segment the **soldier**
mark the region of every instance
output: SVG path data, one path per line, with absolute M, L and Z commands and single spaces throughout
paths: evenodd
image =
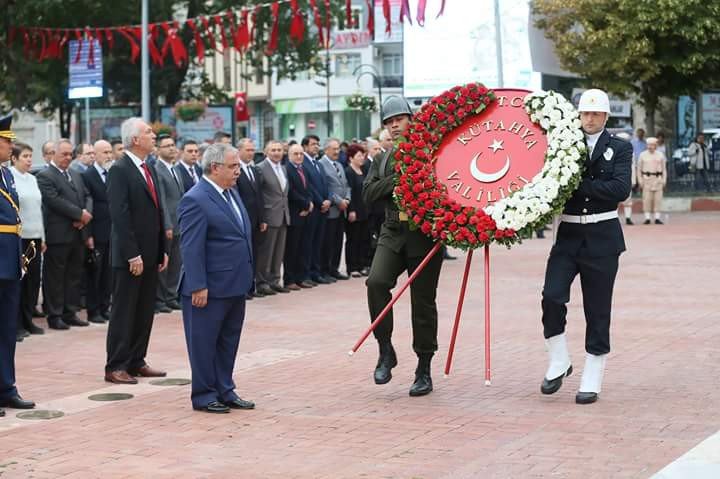
M 366 284 L 371 321 L 376 318 L 391 299 L 391 289 L 395 287 L 398 278 L 405 270 L 410 275 L 432 248 L 434 241 L 421 232 L 409 228 L 407 215 L 398 209 L 393 199 L 393 193 L 396 177 L 394 166 L 394 147 L 380 155 L 373 162 L 363 186 L 363 198 L 367 205 L 380 200 L 385 206 L 385 220 L 382 225 L 377 247 Z M 410 396 L 421 396 L 430 393 L 433 389 L 430 371 L 431 360 L 437 348 L 437 315 L 436 296 L 438 281 L 442 263 L 442 255 L 437 253 L 411 285 L 411 295 L 413 339 L 413 348 L 419 359 L 414 382 L 409 392 Z M 379 347 L 379 358 L 374 373 L 375 384 L 385 384 L 391 380 L 391 369 L 397 365 L 397 358 L 391 342 L 393 326 L 393 314 L 392 310 L 374 331 Z M 383 104 L 383 124 L 395 141 L 409 128 L 412 112 L 407 100 L 398 96 L 390 96 Z
M 566 204 L 560 219 L 556 242 L 551 251 L 547 265 L 542 300 L 544 335 L 549 355 L 549 365 L 541 386 L 542 394 L 553 394 L 561 387 L 563 378 L 572 374 L 572 368 L 565 335 L 566 316 L 571 284 L 576 276 L 580 274 L 586 323 L 585 346 L 587 354 L 580 387 L 576 397 L 576 404 L 589 404 L 598 400 L 607 356 L 610 350 L 609 332 L 611 315 L 612 292 L 618 267 L 619 254 L 626 249 L 617 211 L 618 203 L 626 199 L 631 188 L 632 147 L 630 143 L 610 135 L 605 128 L 610 111 L 608 95 L 601 90 L 591 89 L 582 94 L 579 104 L 580 116 L 588 151 L 581 183 Z
M 15 386 L 15 372 L 14 361 L 21 289 L 22 265 L 23 258 L 21 250 L 21 224 L 19 214 L 19 199 L 16 191 L 12 174 L 2 164 L 10 159 L 13 141 L 16 137 L 11 128 L 12 117 L 8 116 L 0 119 L 0 252 L 0 306 L 0 367 L 0 416 L 4 416 L 5 412 L 1 407 L 9 407 L 19 409 L 30 409 L 35 407 L 34 402 L 21 399 Z
M 661 214 L 660 209 L 663 196 L 663 191 L 667 181 L 667 176 L 666 159 L 664 154 L 657 150 L 657 138 L 651 137 L 646 139 L 647 145 L 647 149 L 641 153 L 638 159 L 637 170 L 638 185 L 642 190 L 643 206 L 643 210 L 645 218 L 644 224 L 651 224 L 651 214 L 654 214 L 655 224 L 663 224 L 660 218 Z

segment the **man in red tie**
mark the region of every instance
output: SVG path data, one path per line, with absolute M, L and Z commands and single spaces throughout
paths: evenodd
M 303 169 L 304 151 L 301 145 L 295 144 L 289 147 L 289 161 L 286 167 L 289 186 L 288 194 L 290 218 L 290 223 L 288 227 L 284 261 L 284 286 L 291 290 L 314 287 L 311 283 L 303 280 L 304 273 L 302 247 L 302 242 L 308 217 L 314 208 L 311 193 L 307 182 L 307 178 Z
M 145 361 L 153 320 L 155 296 L 159 272 L 164 270 L 168 263 L 166 239 L 164 235 L 162 201 L 157 189 L 158 181 L 155 170 L 144 161 L 155 146 L 155 135 L 149 125 L 140 118 L 131 118 L 122 123 L 121 132 L 125 153 L 121 159 L 115 163 L 108 176 L 108 195 L 112 227 L 111 250 L 113 273 L 113 305 L 107 339 L 107 362 L 105 368 L 105 381 L 122 384 L 137 384 L 135 376 L 150 377 L 166 376 L 165 372 L 153 369 Z

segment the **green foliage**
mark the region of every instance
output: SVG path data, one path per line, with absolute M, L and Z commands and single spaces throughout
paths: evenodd
M 652 125 L 652 115 L 660 97 L 672 97 L 685 94 L 695 95 L 699 90 L 716 84 L 720 66 L 720 0 L 533 0 L 533 10 L 540 18 L 537 25 L 554 44 L 561 63 L 565 69 L 586 78 L 593 85 L 623 96 L 636 93 L 648 110 L 648 121 Z

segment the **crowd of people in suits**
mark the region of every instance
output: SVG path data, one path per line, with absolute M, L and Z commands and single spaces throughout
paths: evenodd
M 236 144 L 241 167 L 236 189 L 249 216 L 252 238 L 254 286 L 246 299 L 270 296 L 366 276 L 384 216 L 383 206 L 367 205 L 362 201 L 362 185 L 373 159 L 392 146 L 392 140 L 384 133 L 381 138 L 349 143 L 329 138 L 322 145 L 318 136 L 308 135 L 300 143 L 269 140 L 260 154 L 251 138 L 240 139 Z M 9 165 L 19 196 L 23 249 L 33 242 L 38 248 L 22 281 L 21 303 L 16 340 L 20 341 L 32 334 L 44 334 L 44 329 L 33 319 L 47 317 L 48 328 L 62 330 L 110 321 L 113 301 L 121 310 L 124 304 L 116 299 L 117 279 L 113 273 L 116 261 L 114 251 L 125 247 L 114 240 L 113 217 L 109 172 L 133 154 L 121 140 L 74 144 L 69 140 L 61 139 L 42 145 L 43 167 L 33 167 L 33 149 L 27 143 L 15 142 Z M 142 298 L 142 302 L 152 302 L 154 314 L 182 310 L 178 287 L 181 270 L 180 239 L 177 210 L 180 200 L 204 175 L 198 163 L 208 145 L 186 140 L 180 146 L 170 135 L 160 135 L 146 145 L 149 150 L 147 162 L 162 212 L 160 219 L 162 242 L 169 259 L 167 268 L 158 274 L 152 297 Z M 115 201 L 116 217 L 128 214 L 127 199 Z M 230 135 L 219 133 L 215 140 L 219 143 L 230 143 Z M 131 226 L 116 222 L 116 228 L 129 230 Z M 83 307 L 88 311 L 84 320 L 78 313 Z M 345 264 L 340 266 L 343 248 Z

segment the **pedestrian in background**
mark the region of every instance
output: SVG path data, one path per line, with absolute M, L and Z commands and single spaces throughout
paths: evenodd
M 657 151 L 657 139 L 650 136 L 647 140 L 647 150 L 643 151 L 638 158 L 637 171 L 637 179 L 639 187 L 642 191 L 643 205 L 643 210 L 645 218 L 644 224 L 651 224 L 651 215 L 654 215 L 654 220 L 655 224 L 663 224 L 660 218 L 661 214 L 660 210 L 663 196 L 663 191 L 667 181 L 667 169 L 666 165 L 667 161 L 665 157 L 661 152 Z

